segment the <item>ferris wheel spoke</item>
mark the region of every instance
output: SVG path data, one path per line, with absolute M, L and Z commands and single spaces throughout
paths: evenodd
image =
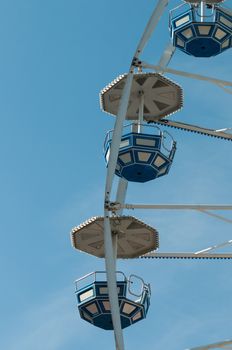
M 158 65 L 160 67 L 157 71 L 157 72 L 162 74 L 163 73 L 170 62 L 173 55 L 175 51 L 175 48 L 171 42 L 169 42 L 161 57 L 159 62 Z
M 210 129 L 195 125 L 185 123 L 177 121 L 167 120 L 168 119 L 164 120 L 155 121 L 156 124 L 165 126 L 167 127 L 179 129 L 188 132 L 195 133 L 206 136 L 213 137 L 230 141 L 232 140 L 232 134 L 227 132 L 225 132 L 231 130 L 231 128 L 225 128 L 216 130 Z
M 232 245 L 232 240 L 229 240 L 229 241 L 216 245 L 210 247 L 199 251 L 195 252 L 196 255 L 203 253 L 207 253 L 214 250 L 221 248 L 224 248 L 230 245 Z
M 232 92 L 231 88 L 227 88 L 222 84 L 217 84 L 218 86 L 226 92 L 232 94 Z
M 226 340 L 228 341 L 224 341 L 216 343 L 203 346 L 193 348 L 189 349 L 186 350 L 205 350 L 221 348 L 227 350 L 229 350 L 228 345 L 232 345 L 232 340 Z
M 221 88 L 222 88 L 227 92 L 232 94 L 232 89 L 224 88 L 227 87 L 232 87 L 232 82 L 228 81 L 221 80 L 216 78 L 205 76 L 198 74 L 191 73 L 183 71 L 177 70 L 170 68 L 164 68 L 163 70 L 164 72 L 176 75 L 182 76 L 187 78 L 198 79 L 196 80 L 206 81 L 216 85 Z M 160 70 L 160 66 L 158 65 L 153 65 L 145 62 L 141 62 L 141 66 L 144 68 L 148 68 L 158 71 Z
M 118 210 L 122 208 L 129 209 L 145 209 L 166 210 L 195 210 L 199 211 L 208 210 L 232 210 L 232 205 L 226 205 L 222 204 L 222 205 L 201 204 L 123 204 L 111 202 L 108 209 L 113 211 Z
M 197 254 L 193 252 L 153 252 L 142 255 L 138 258 L 149 259 L 180 259 L 199 260 L 231 260 L 232 258 L 232 253 L 199 253 Z
M 126 193 L 128 185 L 128 181 L 122 178 L 120 178 L 119 181 L 117 191 L 116 198 L 116 202 L 121 204 L 122 206 L 125 203 Z M 117 215 L 122 215 L 123 209 L 124 208 L 122 208 L 117 211 Z
M 210 212 L 206 210 L 202 210 L 202 209 L 198 211 L 208 215 L 223 221 L 228 223 L 232 224 L 232 220 L 224 217 L 220 215 L 213 213 Z
M 162 15 L 164 11 L 166 6 L 167 6 L 169 1 L 167 0 L 159 0 L 150 18 L 146 27 L 139 43 L 136 50 L 134 57 L 135 60 L 138 59 L 144 48 L 151 36 L 154 31 L 154 30 L 158 23 L 160 18 Z
M 118 212 L 123 210 L 124 209 L 132 210 L 137 209 L 142 209 L 165 210 L 194 210 L 213 217 L 222 221 L 232 224 L 232 220 L 225 217 L 224 216 L 209 212 L 209 211 L 222 210 L 228 211 L 232 210 L 232 205 L 211 205 L 205 204 L 207 205 L 197 204 L 194 205 L 178 204 L 126 204 L 116 201 L 117 202 L 113 202 L 109 203 L 108 209 L 113 212 Z

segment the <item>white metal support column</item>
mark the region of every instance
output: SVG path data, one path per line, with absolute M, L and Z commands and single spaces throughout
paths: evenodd
M 120 178 L 118 185 L 116 197 L 116 201 L 122 205 L 125 203 L 126 194 L 128 185 L 128 181 L 122 178 Z M 113 247 L 115 259 L 115 271 L 116 269 L 117 249 L 117 239 L 118 239 L 117 235 L 113 235 L 112 237 L 113 241 Z M 117 216 L 118 215 L 122 215 L 123 209 L 120 209 L 116 211 Z
M 133 78 L 134 69 L 132 67 L 127 76 L 125 85 L 123 91 L 121 100 L 119 106 L 118 114 L 116 119 L 113 133 L 112 138 L 111 148 L 108 165 L 107 172 L 106 184 L 105 189 L 105 201 L 109 201 L 111 191 L 113 182 L 114 174 L 116 166 L 118 154 L 119 144 L 120 146 L 123 124 L 125 118 L 128 106 L 129 99 Z
M 124 205 L 126 196 L 127 189 L 128 185 L 128 181 L 122 178 L 120 178 L 117 190 L 116 198 L 116 202 L 122 204 L 120 205 Z M 122 207 L 121 209 L 120 209 L 116 211 L 117 215 L 121 215 L 123 211 Z
M 121 139 L 123 124 L 126 115 L 133 78 L 134 68 L 132 65 L 128 74 L 123 91 L 115 124 L 113 135 L 112 137 L 111 150 L 108 164 L 105 191 L 104 229 L 105 260 L 107 279 L 109 296 L 112 318 L 114 329 L 116 346 L 117 350 L 124 350 L 124 344 L 120 318 L 117 289 L 116 272 L 115 268 L 116 266 L 116 261 L 115 256 L 117 239 L 113 240 L 111 232 L 110 219 L 110 212 L 107 208 L 110 198 L 111 192 L 117 160 L 119 147 Z M 156 6 L 148 23 L 137 48 L 133 60 L 134 65 L 135 61 L 140 55 L 153 32 L 164 10 L 168 3 L 168 0 L 160 0 Z
M 144 95 L 142 91 L 140 97 L 139 113 L 138 129 L 138 133 L 141 133 L 142 131 L 142 126 L 144 114 Z
M 107 279 L 109 298 L 111 308 L 112 320 L 114 328 L 115 336 L 116 346 L 118 350 L 124 350 L 124 344 L 122 331 L 121 326 L 120 314 L 119 310 L 117 289 L 116 270 L 116 262 L 117 238 L 115 237 L 113 242 L 110 223 L 110 215 L 109 211 L 105 207 L 104 218 L 104 236 L 105 256 L 105 260 Z M 118 115 L 116 119 L 115 126 L 112 139 L 110 156 L 108 165 L 107 174 L 105 193 L 105 204 L 109 201 L 117 160 L 118 155 L 118 151 L 121 139 L 123 124 L 126 115 L 129 99 L 130 93 L 133 77 L 133 68 L 128 74 L 119 107 Z

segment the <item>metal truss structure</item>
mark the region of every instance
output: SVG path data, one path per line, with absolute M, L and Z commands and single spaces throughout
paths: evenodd
M 215 210 L 232 211 L 232 205 L 192 205 L 186 204 L 181 205 L 137 204 L 125 204 L 126 192 L 127 194 L 128 181 L 123 178 L 119 179 L 118 184 L 116 198 L 112 200 L 112 188 L 114 180 L 124 121 L 126 117 L 134 73 L 142 68 L 149 69 L 160 74 L 167 73 L 182 76 L 186 78 L 201 80 L 215 85 L 224 90 L 228 93 L 232 94 L 232 82 L 221 80 L 214 78 L 168 68 L 168 65 L 176 49 L 169 43 L 157 65 L 150 64 L 145 62 L 140 58 L 160 19 L 168 4 L 168 0 L 159 0 L 150 18 L 133 56 L 131 62 L 119 103 L 119 106 L 112 137 L 111 148 L 108 163 L 105 188 L 104 209 L 104 232 L 105 262 L 109 296 L 115 340 L 115 345 L 117 350 L 123 350 L 125 349 L 119 309 L 116 276 L 117 242 L 117 235 L 112 234 L 110 218 L 122 215 L 124 209 L 182 210 L 194 210 L 214 217 L 231 224 L 232 220 L 214 213 Z M 212 246 L 197 252 L 153 252 L 142 255 L 140 258 L 153 259 L 232 259 L 232 253 L 223 254 L 214 252 L 216 249 L 228 246 L 232 244 L 232 239 L 221 244 Z M 231 141 L 232 135 L 227 127 L 219 130 L 207 129 L 200 126 L 187 124 L 183 122 L 172 121 L 168 119 L 158 119 L 153 122 L 161 125 L 181 129 L 190 132 L 194 132 Z M 225 347 L 232 344 L 232 340 L 231 341 L 195 348 L 190 350 L 201 350 L 221 348 L 230 349 Z
M 167 67 L 175 50 L 171 44 L 168 45 L 161 58 L 158 65 L 154 65 L 143 62 L 140 57 L 158 22 L 168 3 L 168 0 L 160 0 L 157 4 L 146 27 L 144 32 L 138 45 L 131 63 L 121 98 L 112 138 L 111 151 L 108 164 L 105 191 L 104 233 L 105 249 L 105 260 L 108 282 L 109 296 L 111 307 L 115 336 L 116 348 L 119 350 L 124 350 L 124 342 L 120 322 L 120 317 L 118 303 L 116 279 L 115 275 L 116 263 L 115 257 L 117 244 L 116 243 L 117 237 L 111 235 L 110 217 L 113 210 L 118 216 L 122 214 L 124 208 L 131 209 L 142 208 L 142 206 L 134 205 L 129 206 L 124 204 L 128 184 L 126 180 L 120 179 L 118 185 L 116 200 L 112 204 L 111 194 L 114 176 L 122 132 L 123 125 L 126 115 L 133 78 L 133 75 L 136 68 L 149 68 L 157 72 L 165 72 L 193 79 L 203 80 L 216 85 L 231 94 L 232 82 L 220 80 L 191 73 L 174 70 Z M 162 258 L 221 259 L 232 259 L 232 254 L 215 254 L 209 253 L 214 249 L 219 248 L 215 246 L 195 253 L 149 253 L 143 256 L 143 258 Z M 163 125 L 170 126 L 193 132 L 198 132 L 204 135 L 219 137 L 223 139 L 232 140 L 232 135 L 226 130 L 212 130 L 179 122 L 165 121 L 160 120 L 156 122 Z M 209 214 L 208 210 L 222 209 L 225 210 L 231 210 L 232 206 L 211 206 L 189 205 L 175 206 L 167 205 L 162 207 L 157 205 L 149 206 L 144 205 L 143 209 L 179 209 L 183 210 L 188 209 L 193 209 Z M 220 219 L 225 220 L 231 223 L 232 221 L 221 217 Z M 229 241 L 224 244 L 229 245 L 232 241 Z

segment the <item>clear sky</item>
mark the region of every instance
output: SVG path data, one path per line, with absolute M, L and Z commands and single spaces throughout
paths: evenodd
M 73 280 L 92 271 L 104 269 L 104 261 L 76 251 L 71 247 L 69 233 L 71 228 L 91 217 L 103 214 L 103 197 L 106 171 L 102 151 L 106 131 L 113 128 L 114 118 L 100 111 L 98 94 L 101 89 L 117 76 L 127 71 L 136 46 L 156 1 L 108 0 L 89 1 L 83 0 L 0 0 L 0 156 L 1 162 L 0 181 L 1 241 L 0 250 L 1 287 L 0 292 L 1 327 L 0 348 L 6 350 L 61 350 L 114 349 L 113 334 L 94 327 L 78 318 Z M 231 296 L 231 261 L 185 261 L 127 260 L 118 262 L 118 268 L 127 274 L 136 273 L 152 285 L 152 298 L 150 310 L 146 320 L 126 329 L 124 333 L 126 349 L 178 350 L 231 338 L 232 307 Z M 173 166 L 168 176 L 145 184 L 129 184 L 127 203 L 188 203 L 231 204 L 231 142 L 173 130 L 172 134 L 176 140 L 178 148 Z M 160 236 L 160 251 L 195 251 L 231 239 L 231 225 L 199 213 L 181 212 L 136 211 L 132 214 L 158 229 Z M 173 119 L 216 128 L 231 127 L 231 96 L 216 86 L 170 75 L 171 79 L 182 85 L 184 92 L 184 108 Z M 169 67 L 231 80 L 231 49 L 219 56 L 208 59 L 197 59 L 177 51 Z M 167 10 L 142 57 L 150 63 L 157 63 L 169 39 Z M 173 0 L 169 10 L 178 3 Z

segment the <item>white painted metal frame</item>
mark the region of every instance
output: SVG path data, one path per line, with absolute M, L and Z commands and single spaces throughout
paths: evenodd
M 114 202 L 109 204 L 109 211 L 110 209 L 113 213 L 114 212 L 125 209 L 145 209 L 166 210 L 195 210 L 205 214 L 216 218 L 225 222 L 230 223 L 232 224 L 232 220 L 217 214 L 208 211 L 223 210 L 228 211 L 232 210 L 232 205 L 208 205 L 196 204 L 192 205 L 180 204 L 161 204 L 163 205 L 157 204 L 124 204 L 120 202 Z
M 222 88 L 227 92 L 231 94 L 232 94 L 232 89 L 230 89 L 232 86 L 232 82 L 219 79 L 198 74 L 177 70 L 169 68 L 162 67 L 159 65 L 155 65 L 144 62 L 141 61 L 140 65 L 142 66 L 140 67 L 151 69 L 158 72 L 162 69 L 162 72 L 170 73 L 170 74 L 182 76 L 188 78 L 195 79 L 203 81 L 206 81 L 216 85 L 221 88 Z
M 221 210 L 226 211 L 232 211 L 232 205 L 209 205 L 195 204 L 196 205 L 177 204 L 124 204 L 121 202 L 114 202 L 109 204 L 109 208 L 112 212 L 116 212 L 125 209 L 131 210 L 138 209 L 142 209 L 165 210 L 194 210 L 214 217 L 225 222 L 232 224 L 232 220 L 217 214 L 208 211 L 217 211 Z M 198 259 L 202 258 L 206 259 L 232 259 L 232 253 L 222 254 L 214 254 L 210 253 L 211 251 L 228 246 L 232 244 L 232 240 L 219 244 L 209 247 L 196 252 L 155 252 L 147 253 L 141 257 L 148 258 L 174 258 L 182 259 L 180 258 Z
M 232 340 L 226 340 L 228 341 L 224 341 L 216 343 L 203 346 L 191 348 L 192 349 L 186 349 L 189 350 L 203 350 L 216 349 L 220 349 L 218 348 L 226 350 L 232 349 Z M 227 347 L 229 346 L 231 345 L 231 347 Z
M 201 253 L 197 254 L 192 252 L 152 252 L 144 255 L 139 258 L 143 258 L 162 259 L 191 259 L 195 260 L 204 259 L 209 259 L 213 260 L 218 259 L 223 259 L 227 260 L 228 259 L 232 260 L 232 254 L 226 253 Z
M 116 201 L 116 202 L 109 203 L 108 206 L 109 210 L 113 212 L 118 212 L 123 210 L 124 209 L 145 209 L 166 210 L 195 210 L 205 214 L 211 216 L 228 223 L 232 223 L 232 220 L 217 214 L 208 211 L 223 210 L 228 211 L 232 210 L 232 205 L 211 205 L 193 204 L 189 205 L 185 204 L 134 204 L 125 204 L 121 202 Z
M 175 51 L 175 47 L 173 46 L 171 42 L 169 42 L 165 50 L 164 51 L 163 55 L 162 55 L 158 64 L 158 69 L 156 71 L 161 74 L 163 74 L 165 71 L 167 67 L 170 62 L 173 55 Z
M 168 126 L 186 131 L 188 131 L 218 138 L 230 141 L 232 140 L 232 133 L 226 132 L 231 130 L 231 128 L 225 128 L 216 130 L 212 129 L 205 128 L 200 126 L 189 124 L 177 121 L 169 120 L 165 119 L 167 120 L 160 120 L 156 122 L 157 124 L 161 125 Z
M 229 240 L 229 241 L 216 245 L 207 248 L 193 253 L 179 252 L 154 252 L 148 253 L 140 257 L 143 258 L 156 258 L 161 259 L 159 258 L 168 259 L 172 259 L 170 258 L 177 259 L 232 259 L 232 254 L 230 253 L 210 253 L 213 251 L 220 248 L 224 248 L 228 246 L 232 245 L 232 240 Z
M 230 240 L 220 244 L 209 247 L 193 253 L 191 252 L 154 252 L 148 253 L 140 257 L 143 258 L 152 258 L 175 259 L 232 259 L 232 253 L 211 253 L 212 251 L 232 245 L 232 240 Z
M 109 207 L 111 211 L 122 209 L 148 209 L 169 210 L 195 210 L 199 211 L 212 210 L 232 210 L 232 205 L 222 205 L 194 204 L 188 205 L 190 204 L 123 204 L 112 202 Z
M 160 18 L 168 4 L 168 0 L 159 0 L 146 27 L 144 32 L 138 45 L 128 74 L 126 80 L 121 99 L 112 137 L 111 150 L 108 164 L 105 189 L 104 231 L 105 251 L 105 260 L 109 297 L 111 307 L 112 319 L 114 330 L 116 350 L 124 350 L 124 343 L 119 311 L 117 290 L 116 271 L 117 243 L 117 237 L 111 235 L 110 218 L 111 213 L 110 200 L 118 154 L 122 133 L 123 124 L 126 115 L 133 78 L 134 70 L 135 67 L 141 67 L 153 69 L 161 73 L 165 72 L 183 76 L 190 78 L 207 81 L 217 85 L 232 94 L 232 90 L 227 87 L 232 87 L 232 83 L 217 79 L 167 68 L 168 65 L 176 49 L 169 43 L 159 62 L 158 66 L 152 65 L 139 61 L 140 56 L 151 36 Z M 128 182 L 120 178 L 118 185 L 116 200 L 118 206 L 114 213 L 121 216 L 123 209 L 127 206 L 124 205 Z M 194 209 L 207 213 L 206 210 L 214 210 L 208 207 Z M 188 209 L 186 208 L 178 208 L 181 209 Z
M 120 103 L 117 117 L 115 123 L 114 131 L 112 137 L 111 150 L 108 164 L 106 181 L 105 192 L 104 228 L 105 254 L 105 261 L 108 287 L 110 304 L 111 306 L 112 320 L 114 328 L 115 341 L 117 350 L 124 350 L 124 344 L 123 335 L 121 327 L 120 315 L 118 301 L 116 275 L 116 239 L 112 238 L 110 223 L 110 212 L 108 209 L 115 171 L 117 160 L 119 147 L 121 139 L 123 124 L 125 118 L 128 105 L 134 70 L 134 65 L 152 34 L 164 10 L 168 3 L 168 0 L 159 0 L 146 27 L 135 53 L 129 72 L 127 76 Z M 124 201 L 127 187 L 126 183 L 120 181 L 117 196 L 122 202 Z M 119 213 L 123 213 L 120 210 Z
M 204 253 L 202 254 L 206 253 L 210 253 L 209 252 L 217 249 L 226 247 L 227 246 L 232 244 L 232 240 L 229 240 L 229 241 L 216 245 L 212 246 L 202 250 L 196 252 L 195 254 L 198 255 Z

